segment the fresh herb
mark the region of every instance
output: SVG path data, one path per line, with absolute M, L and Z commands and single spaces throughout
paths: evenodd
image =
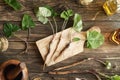
M 58 28 L 57 22 L 55 18 L 58 14 L 59 13 L 55 12 L 55 10 L 51 7 L 47 5 L 48 6 L 44 6 L 51 11 L 51 16 L 54 22 L 56 30 L 55 28 L 54 32 L 55 30 L 57 34 Z M 52 24 L 49 25 L 54 26 Z
M 61 14 L 61 18 L 65 19 L 63 20 L 68 20 L 72 15 L 73 17 L 73 11 L 71 10 L 66 10 L 68 11 L 63 11 Z
M 90 48 L 95 49 L 102 45 L 104 42 L 104 36 L 100 33 L 96 31 L 88 31 L 87 34 L 87 47 Z
M 15 10 L 20 10 L 22 6 L 21 5 L 17 0 L 4 0 L 5 2 Z
M 6 37 L 10 37 L 14 34 L 14 36 L 25 42 L 26 46 L 25 50 L 21 53 L 27 53 L 28 43 L 27 41 L 29 37 L 30 32 L 29 31 L 30 28 L 34 28 L 35 24 L 32 19 L 31 16 L 30 16 L 26 14 L 24 14 L 22 21 L 22 28 L 21 28 L 18 26 L 14 24 L 9 23 L 5 23 L 4 26 L 3 31 Z M 18 31 L 20 30 L 28 30 L 28 36 L 27 40 L 22 39 L 15 35 L 14 33 Z
M 36 10 L 36 15 L 38 19 L 41 23 L 46 24 L 48 21 L 48 16 L 49 18 L 52 14 L 50 10 L 45 7 L 39 7 L 37 11 Z
M 26 14 L 24 14 L 22 21 L 22 30 L 28 30 L 27 36 L 28 35 L 26 42 L 25 40 L 26 46 L 26 47 L 24 51 L 24 53 L 27 53 L 28 47 L 28 42 L 27 42 L 30 36 L 30 29 L 35 27 L 35 24 L 33 20 L 30 15 Z
M 34 28 L 35 24 L 31 17 L 32 16 L 27 15 L 29 14 L 24 14 L 22 21 L 22 30 L 26 30 L 30 28 Z
M 39 7 L 36 11 L 35 9 L 36 13 L 35 11 L 36 15 L 36 17 L 39 19 L 37 20 L 44 24 L 47 24 L 45 23 L 49 22 L 51 28 L 54 35 L 55 31 L 53 25 L 49 19 L 47 18 L 52 16 L 52 14 L 51 10 L 45 7 Z
M 60 16 L 60 17 L 64 19 L 63 26 L 62 25 L 62 30 L 64 30 L 70 17 L 73 16 L 73 11 L 71 10 L 65 10 L 67 11 L 63 11 Z
M 82 23 L 82 19 L 80 15 L 76 13 L 74 16 L 74 22 L 73 27 L 75 31 L 80 32 L 81 31 L 83 27 Z
M 76 37 L 71 40 L 74 42 L 79 41 L 81 39 L 77 37 Z
M 8 23 L 6 23 L 2 26 L 4 26 L 3 30 L 6 37 L 11 37 L 15 32 L 20 30 L 20 27 L 14 24 Z

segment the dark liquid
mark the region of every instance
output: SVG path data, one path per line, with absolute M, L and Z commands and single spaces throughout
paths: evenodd
M 6 76 L 7 72 L 8 72 L 14 69 L 15 67 L 16 69 L 16 65 L 9 65 L 5 68 L 4 73 L 6 79 Z M 20 74 L 13 80 L 21 80 L 23 75 L 22 76 L 22 72 L 20 72 Z M 8 80 L 7 78 L 6 80 Z

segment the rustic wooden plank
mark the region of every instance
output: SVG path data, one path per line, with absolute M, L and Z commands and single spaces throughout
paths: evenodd
M 105 0 L 100 0 L 102 1 L 97 0 L 93 0 L 95 1 L 90 5 L 88 7 L 82 6 L 76 2 L 78 1 L 76 0 L 65 0 L 66 1 L 61 0 L 19 0 L 23 6 L 22 10 L 18 11 L 15 11 L 6 4 L 2 1 L 4 0 L 0 0 L 0 27 L 1 25 L 0 29 L 2 29 L 3 23 L 6 22 L 11 22 L 16 24 L 21 25 L 21 21 L 23 14 L 25 14 L 26 13 L 31 15 L 36 24 L 36 26 L 33 30 L 32 28 L 31 31 L 28 48 L 28 54 L 19 54 L 25 47 L 24 42 L 21 41 L 21 40 L 14 37 L 10 38 L 9 41 L 10 45 L 7 51 L 2 53 L 0 53 L 0 64 L 5 61 L 11 59 L 17 59 L 21 61 L 26 62 L 29 72 L 30 80 L 33 80 L 33 78 L 38 77 L 42 77 L 43 80 L 53 80 L 52 77 L 56 77 L 53 79 L 58 80 L 74 80 L 75 77 L 86 78 L 88 78 L 88 80 L 95 80 L 97 79 L 93 76 L 89 74 L 79 74 L 59 75 L 52 75 L 44 74 L 46 75 L 41 75 L 43 71 L 42 68 L 44 63 L 40 54 L 35 44 L 35 41 L 43 38 L 48 36 L 52 34 L 51 30 L 48 24 L 47 25 L 43 25 L 39 22 L 37 20 L 34 14 L 33 10 L 35 6 L 42 6 L 46 4 L 53 6 L 57 11 L 58 11 L 62 10 L 61 6 L 64 5 L 65 5 L 72 9 L 76 12 L 81 14 L 84 22 L 84 30 L 86 30 L 91 27 L 95 25 L 100 26 L 101 29 L 103 34 L 105 35 L 106 40 L 104 44 L 100 48 L 93 50 L 87 48 L 86 47 L 84 52 L 80 54 L 61 62 L 50 67 L 47 67 L 46 70 L 47 71 L 53 70 L 55 68 L 59 68 L 57 67 L 68 65 L 75 62 L 82 60 L 85 58 L 92 57 L 96 58 L 109 57 L 119 57 L 120 55 L 120 46 L 117 46 L 108 41 L 107 37 L 109 36 L 110 32 L 118 28 L 120 28 L 120 19 L 118 18 L 120 15 L 120 14 L 116 14 L 112 16 L 108 17 L 103 10 L 102 6 Z M 97 62 L 92 60 L 74 67 L 62 70 L 62 71 L 71 70 L 89 70 L 94 68 L 95 69 L 101 72 L 105 73 L 109 75 L 120 74 L 119 72 L 120 70 L 120 59 L 115 59 L 117 60 L 108 60 L 116 67 L 110 70 L 106 70 L 104 66 Z M 27 36 L 27 31 L 21 31 L 16 33 L 18 36 L 25 40 Z M 58 25 L 62 25 L 62 20 L 58 18 L 57 19 Z M 96 13 L 97 13 L 100 12 L 96 18 L 95 20 L 92 20 Z M 72 22 L 72 18 L 67 26 L 72 26 L 73 21 Z M 105 80 L 104 77 L 103 80 Z
M 42 80 L 47 80 L 48 79 L 49 80 L 48 77 L 51 78 L 54 77 L 54 79 L 52 79 L 52 80 L 75 80 L 75 78 L 85 79 L 86 80 L 87 79 L 87 80 L 97 80 L 96 77 L 90 74 L 48 75 L 47 74 L 44 74 L 44 78 L 42 74 L 39 74 L 39 73 L 31 73 L 30 76 L 32 76 L 32 77 L 30 77 L 31 80 L 34 79 L 35 77 L 41 77 Z M 106 78 L 103 77 L 101 77 L 102 80 L 106 80 Z M 51 79 L 50 79 L 51 80 Z
M 60 4 L 62 5 L 65 3 L 62 1 L 56 1 L 58 0 L 50 1 L 51 0 L 47 1 L 31 0 L 32 1 L 26 0 L 28 1 L 23 0 L 19 1 L 22 3 L 23 7 L 23 9 L 19 11 L 15 11 L 10 8 L 9 7 L 9 6 L 5 4 L 6 5 L 0 5 L 0 15 L 1 13 L 0 18 L 1 16 L 0 21 L 21 21 L 23 14 L 25 14 L 26 13 L 31 15 L 34 20 L 34 21 L 38 21 L 37 20 L 34 14 L 34 10 L 33 10 L 35 6 L 41 6 L 47 4 L 52 6 L 57 7 L 57 11 L 61 11 L 61 9 L 57 6 L 55 6 Z M 102 7 L 104 0 L 102 0 L 100 3 L 98 0 L 93 3 L 89 6 L 88 7 L 82 6 L 77 4 L 76 2 L 67 0 L 66 3 L 67 1 L 66 6 L 68 3 L 68 6 L 76 12 L 81 14 L 83 18 L 83 20 L 92 20 L 96 13 L 100 12 L 96 18 L 96 20 L 101 20 L 99 21 L 104 20 L 108 20 L 112 21 L 115 20 L 120 21 L 120 19 L 116 17 L 120 16 L 120 14 L 112 15 L 114 16 L 108 16 L 110 17 L 106 16 L 106 15 Z M 97 2 L 99 3 L 96 3 Z M 89 15 L 90 14 L 92 15 Z
M 42 77 L 41 74 L 37 73 L 36 75 L 36 73 L 32 73 L 32 74 L 29 75 L 33 77 L 30 77 L 31 80 L 33 80 L 35 78 L 40 77 L 42 80 L 75 80 L 75 78 L 78 78 L 90 80 L 96 80 L 96 79 L 93 75 L 87 74 L 81 74 L 83 75 L 79 74 L 76 74 L 64 75 L 59 76 L 61 75 L 50 75 L 44 74 L 44 78 L 42 74 Z M 49 76 L 50 79 L 48 79 Z M 54 79 L 53 78 L 54 76 Z
M 76 8 L 78 9 L 74 8 L 76 9 L 72 8 L 70 8 L 74 10 L 73 11 L 80 14 L 82 17 L 84 21 L 90 20 L 94 20 L 93 19 L 97 13 L 100 13 L 96 16 L 96 20 L 103 21 L 103 20 L 114 21 L 120 21 L 120 19 L 116 17 L 120 16 L 120 14 L 116 14 L 112 16 L 107 16 L 103 10 L 102 8 L 99 10 L 91 10 L 93 9 L 89 10 L 84 8 Z M 31 15 L 34 21 L 38 21 L 37 18 L 36 19 L 33 9 L 32 11 L 28 10 L 29 11 L 16 11 L 18 12 L 14 11 L 13 12 L 7 11 L 2 11 L 1 10 L 0 15 L 1 13 L 0 18 L 1 16 L 0 21 L 21 21 L 22 19 L 23 14 L 27 14 Z M 59 18 L 58 20 L 60 20 Z M 89 15 L 90 14 L 92 15 Z

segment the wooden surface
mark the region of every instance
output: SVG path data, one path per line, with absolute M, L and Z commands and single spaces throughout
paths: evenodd
M 43 80 L 75 80 L 75 77 L 86 78 L 88 79 L 86 80 L 96 80 L 96 79 L 93 75 L 89 74 L 78 74 L 58 75 L 49 75 L 46 73 L 43 74 L 43 69 L 42 71 L 43 64 L 44 64 L 41 56 L 35 44 L 35 41 L 46 37 L 53 33 L 51 31 L 49 24 L 45 25 L 44 25 L 37 21 L 33 11 L 34 9 L 34 7 L 39 6 L 48 5 L 52 6 L 58 11 L 62 10 L 63 9 L 62 6 L 66 5 L 75 12 L 81 14 L 83 19 L 84 25 L 84 30 L 86 30 L 95 25 L 100 27 L 106 39 L 104 45 L 103 45 L 99 48 L 95 50 L 85 48 L 85 51 L 82 53 L 69 59 L 50 67 L 48 67 L 47 66 L 46 71 L 49 71 L 55 68 L 59 68 L 58 67 L 67 65 L 72 63 L 77 62 L 85 58 L 90 57 L 100 58 L 103 57 L 119 57 L 120 55 L 120 46 L 117 46 L 108 41 L 108 37 L 110 33 L 111 32 L 116 29 L 119 28 L 120 28 L 120 14 L 116 14 L 112 16 L 108 17 L 103 10 L 102 6 L 105 0 L 94 0 L 94 2 L 90 5 L 88 7 L 82 6 L 76 2 L 78 1 L 76 0 L 31 0 L 19 0 L 23 6 L 22 10 L 18 11 L 15 11 L 6 4 L 5 4 L 3 0 L 0 0 L 0 29 L 2 29 L 3 25 L 3 23 L 8 22 L 14 23 L 19 25 L 21 24 L 21 20 L 24 13 L 30 14 L 34 20 L 36 24 L 36 27 L 33 29 L 31 29 L 31 32 L 29 41 L 28 54 L 19 54 L 25 47 L 24 42 L 21 41 L 21 40 L 14 37 L 10 38 L 9 41 L 9 49 L 5 52 L 0 54 L 0 63 L 10 59 L 17 59 L 21 61 L 26 62 L 27 66 L 29 70 L 29 80 L 33 80 L 34 78 L 41 77 L 42 79 Z M 106 74 L 111 75 L 116 74 L 120 74 L 120 59 L 115 59 L 117 60 L 108 60 L 113 63 L 112 64 L 117 66 L 118 67 L 111 69 L 113 70 L 106 70 L 104 66 L 97 62 L 93 61 L 89 61 L 83 64 L 67 69 L 63 70 L 82 70 L 80 71 L 86 70 L 95 69 Z M 26 39 L 27 35 L 27 31 L 21 31 L 16 34 L 17 35 L 23 39 Z M 59 28 L 62 24 L 62 20 L 58 18 L 57 17 L 57 21 L 59 25 Z M 72 26 L 73 20 L 72 22 L 72 18 L 69 22 L 70 23 L 66 26 Z M 98 14 L 95 20 L 93 19 L 97 12 Z

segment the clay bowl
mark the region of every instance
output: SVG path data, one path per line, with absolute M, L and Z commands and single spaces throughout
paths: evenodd
M 17 66 L 20 62 L 19 60 L 9 60 L 5 62 L 0 66 L 0 80 L 6 80 L 6 76 L 5 75 L 7 72 L 8 71 L 11 69 L 12 69 Z M 27 68 L 24 68 L 20 73 L 14 80 L 28 80 L 28 72 Z

